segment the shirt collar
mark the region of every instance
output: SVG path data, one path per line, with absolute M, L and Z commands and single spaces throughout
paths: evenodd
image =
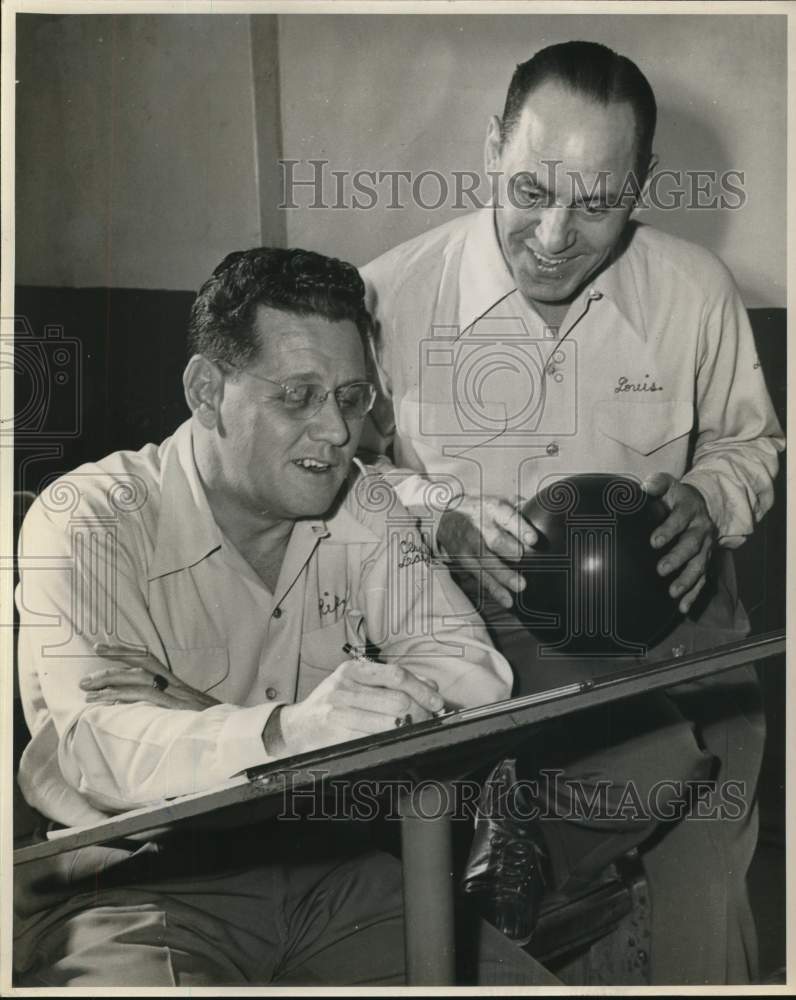
M 595 297 L 603 298 L 610 301 L 626 322 L 630 330 L 642 341 L 646 341 L 647 335 L 645 312 L 639 291 L 636 269 L 634 263 L 637 259 L 632 247 L 634 236 L 641 224 L 631 220 L 627 226 L 622 238 L 604 269 L 588 286 L 586 294 Z
M 336 544 L 362 543 L 373 542 L 378 540 L 372 531 L 358 521 L 346 508 L 341 506 L 334 516 L 324 523 L 326 530 L 325 535 L 331 543 Z
M 214 519 L 198 475 L 193 452 L 192 421 L 189 417 L 163 446 L 161 485 L 161 507 L 154 555 L 148 574 L 150 580 L 196 564 L 221 545 L 221 533 Z
M 312 539 L 333 544 L 355 544 L 376 542 L 380 539 L 372 530 L 358 520 L 347 508 L 343 502 L 335 512 L 326 519 L 306 520 L 297 521 L 292 536 L 303 539 Z
M 459 272 L 459 311 L 457 319 L 459 331 L 463 332 L 484 315 L 499 301 L 516 289 L 516 283 L 503 257 L 495 231 L 493 206 L 487 206 L 473 213 L 472 223 L 468 229 L 464 241 Z
M 323 526 L 330 541 L 336 544 L 351 544 L 379 542 L 379 537 L 364 521 L 372 518 L 372 513 L 385 509 L 382 500 L 386 495 L 379 491 L 380 484 L 389 490 L 389 486 L 364 465 L 359 459 L 354 458 L 343 497 L 335 512 L 324 521 L 313 522 Z
M 148 573 L 149 580 L 193 566 L 222 545 L 222 534 L 214 519 L 197 472 L 193 451 L 192 423 L 191 418 L 181 425 L 164 446 L 161 482 L 161 506 L 154 557 Z M 326 519 L 310 519 L 298 521 L 291 536 L 291 545 L 302 553 L 313 548 L 318 541 L 326 539 L 337 544 L 378 542 L 378 537 L 346 508 L 354 499 L 347 495 L 336 511 Z M 349 478 L 348 494 L 353 494 L 358 474 Z
M 516 290 L 517 286 L 503 256 L 496 233 L 493 206 L 487 206 L 474 213 L 471 225 L 467 231 L 463 248 L 459 276 L 459 312 L 457 320 L 460 333 L 464 331 L 493 308 L 498 302 Z M 631 260 L 630 248 L 639 223 L 629 222 L 626 232 L 603 270 L 584 287 L 570 311 L 569 318 L 579 316 L 586 305 L 592 307 L 602 299 L 608 299 L 622 315 L 635 335 L 642 340 L 646 340 L 646 327 Z

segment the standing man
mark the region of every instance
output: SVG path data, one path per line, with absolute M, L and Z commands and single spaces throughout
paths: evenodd
M 709 251 L 630 220 L 651 169 L 657 103 L 645 77 L 631 61 L 595 43 L 572 42 L 548 47 L 515 69 L 502 117 L 489 121 L 485 156 L 487 172 L 500 180 L 491 206 L 431 231 L 384 254 L 363 269 L 377 329 L 384 395 L 374 414 L 384 452 L 391 448 L 394 481 L 405 505 L 419 509 L 416 490 L 440 477 L 455 494 L 436 518 L 436 548 L 454 563 L 465 558 L 471 568 L 459 577 L 513 668 L 520 694 L 565 683 L 579 665 L 544 657 L 514 614 L 515 595 L 524 588 L 515 560 L 532 553 L 537 534 L 518 514 L 517 503 L 553 479 L 580 472 L 630 473 L 645 481 L 649 492 L 662 497 L 670 513 L 650 542 L 667 553 L 657 565 L 683 618 L 673 634 L 647 657 L 665 659 L 743 636 L 749 625 L 737 598 L 728 550 L 741 544 L 773 502 L 773 481 L 784 442 L 758 364 L 745 308 L 726 268 Z M 677 825 L 645 856 L 654 896 L 653 972 L 656 982 L 745 982 L 755 969 L 754 931 L 744 880 L 756 840 L 756 815 L 752 807 L 765 730 L 752 668 L 670 693 L 657 708 L 682 714 L 677 731 L 720 762 L 717 777 L 745 780 L 748 811 L 742 822 Z M 656 737 L 642 713 L 618 709 L 600 737 L 582 746 L 581 773 L 604 773 L 604 751 L 622 734 L 611 779 L 634 778 L 633 763 L 655 757 Z M 498 926 L 513 927 L 512 905 L 495 888 L 488 905 Z M 657 732 L 660 777 L 667 778 L 668 741 Z M 704 909 L 683 903 L 702 885 Z M 715 581 L 709 571 L 712 555 L 720 570 Z M 567 759 L 548 747 L 557 764 Z
M 361 280 L 353 266 L 304 251 L 263 248 L 228 256 L 200 290 L 191 314 L 191 354 L 183 382 L 191 417 L 164 443 L 108 456 L 56 481 L 33 505 L 22 528 L 19 663 L 21 691 L 31 737 L 18 775 L 24 796 L 53 826 L 88 825 L 129 809 L 205 789 L 248 767 L 426 719 L 445 706 L 473 706 L 507 697 L 511 672 L 443 568 L 432 569 L 427 551 L 386 483 L 372 482 L 352 459 L 373 395 L 364 346 L 370 325 Z M 19 985 L 43 987 L 402 984 L 404 967 L 400 866 L 394 858 L 364 845 L 351 824 L 340 822 L 172 833 L 75 852 L 20 868 L 16 882 L 15 966 Z M 482 981 L 502 984 L 557 982 L 486 923 L 480 926 L 477 951 Z M 373 648 L 377 663 L 349 659 L 345 645 Z M 412 559 L 394 559 L 394 526 Z

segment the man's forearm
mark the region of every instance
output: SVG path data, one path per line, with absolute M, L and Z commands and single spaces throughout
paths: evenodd
M 219 784 L 237 772 L 264 762 L 267 758 L 261 741 L 267 715 L 273 711 L 272 705 L 247 707 L 217 705 L 202 711 L 173 710 L 138 703 L 87 707 L 60 738 L 58 754 L 61 770 L 66 780 L 99 807 L 109 811 L 118 811 L 145 805 L 168 797 L 199 792 Z
M 779 465 L 778 453 L 784 446 L 784 438 L 776 436 L 745 443 L 729 443 L 723 448 L 716 443 L 698 453 L 692 468 L 682 477 L 682 481 L 698 489 L 704 498 L 711 518 L 716 526 L 719 544 L 730 548 L 739 547 L 774 503 L 774 481 Z

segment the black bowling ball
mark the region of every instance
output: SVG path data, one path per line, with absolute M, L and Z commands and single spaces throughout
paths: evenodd
M 665 637 L 679 618 L 677 603 L 667 592 L 673 577 L 661 578 L 655 567 L 669 547 L 653 550 L 650 541 L 653 531 L 669 514 L 663 500 L 648 495 L 637 480 L 622 474 L 579 474 L 552 483 L 521 507 L 522 514 L 540 535 L 533 553 L 523 559 L 521 566 L 527 588 L 517 596 L 517 615 L 545 645 L 564 655 L 609 656 L 637 654 Z

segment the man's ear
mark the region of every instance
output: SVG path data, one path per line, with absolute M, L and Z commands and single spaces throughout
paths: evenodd
M 199 420 L 204 427 L 211 429 L 217 425 L 221 401 L 223 397 L 224 376 L 219 366 L 202 355 L 198 353 L 190 359 L 183 374 L 183 383 L 186 401 L 191 411 Z
M 501 121 L 498 116 L 492 115 L 489 121 L 485 140 L 484 155 L 485 168 L 487 173 L 500 170 L 502 147 L 502 130 Z

